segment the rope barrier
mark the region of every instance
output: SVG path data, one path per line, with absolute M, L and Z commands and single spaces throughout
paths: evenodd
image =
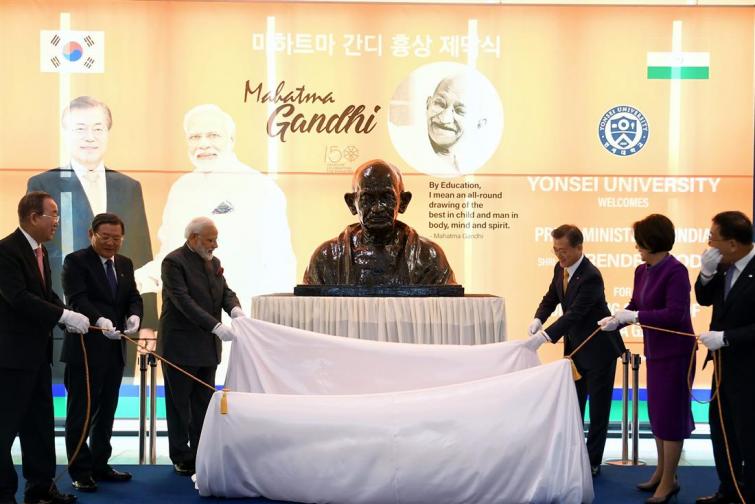
M 695 345 L 689 360 L 687 375 L 688 393 L 691 399 L 699 404 L 708 404 L 717 398 L 718 390 L 718 386 L 712 394 L 710 400 L 700 400 L 696 398 L 692 392 L 691 374 L 694 367 L 694 364 L 697 351 L 697 342 L 700 337 L 692 333 L 672 330 L 668 329 L 644 324 L 636 323 L 639 327 L 667 333 L 695 338 Z M 720 371 L 718 366 L 715 366 L 715 352 L 714 354 L 714 372 L 718 380 L 720 380 Z M 717 382 L 720 386 L 720 381 Z
M 78 456 L 82 447 L 88 436 L 89 425 L 91 418 L 91 380 L 88 360 L 88 356 L 84 339 L 85 334 L 80 334 L 80 342 L 83 355 L 84 368 L 85 372 L 86 398 L 86 409 L 84 423 L 81 434 L 76 447 L 66 466 L 66 471 L 70 468 Z M 216 391 L 215 387 L 210 385 L 159 355 L 152 351 L 148 350 L 140 345 L 139 340 L 131 338 L 124 334 L 120 334 L 122 338 L 163 362 L 186 375 L 191 379 L 206 387 L 214 392 Z M 221 400 L 221 414 L 227 414 L 228 410 L 227 403 L 227 390 L 224 388 Z M 63 470 L 53 480 L 50 487 L 50 491 L 63 475 Z M 90 326 L 88 330 L 104 332 L 103 328 L 96 326 Z M 156 340 L 156 338 L 141 338 L 144 341 Z
M 141 346 L 143 352 L 153 356 L 157 359 L 182 373 L 191 379 L 211 390 L 214 394 L 217 391 L 215 387 L 207 383 L 181 368 L 155 352 L 142 347 Z M 224 415 L 228 413 L 227 395 L 230 389 L 223 387 L 220 406 L 220 413 Z M 122 334 L 124 339 L 140 348 L 138 341 Z
M 719 413 L 719 417 L 727 455 L 727 459 L 733 483 L 742 503 L 746 504 L 735 476 L 728 444 L 728 440 L 723 420 L 721 401 L 717 396 L 721 385 L 721 364 L 719 364 L 719 350 L 713 351 L 714 369 L 717 386 L 709 401 L 702 403 L 708 403 L 716 399 Z M 84 358 L 85 375 L 87 394 L 85 421 L 81 436 L 76 448 L 67 465 L 67 470 L 77 457 L 85 440 L 91 415 L 91 382 L 89 373 L 88 358 L 84 341 L 84 335 L 80 334 L 80 341 Z M 139 348 L 145 353 L 154 357 L 190 378 L 215 393 L 217 389 L 157 353 L 141 346 L 138 339 L 133 339 L 124 334 L 120 334 L 122 338 Z M 597 334 L 602 330 L 599 325 L 582 343 L 565 357 L 571 364 L 574 381 L 582 379 L 573 360 L 573 356 L 579 351 Z M 637 323 L 640 327 L 684 336 L 694 337 L 697 341 L 700 337 L 694 334 Z M 691 393 L 690 375 L 697 349 L 695 344 L 690 361 L 687 378 L 688 384 L 688 390 L 692 399 L 697 401 Z M 224 388 L 221 399 L 220 414 L 228 414 L 227 400 L 228 389 Z M 52 482 L 50 491 L 62 475 L 62 471 Z M 90 330 L 104 331 L 101 327 L 90 326 Z M 142 340 L 156 340 L 156 338 L 142 338 Z
M 695 338 L 695 343 L 690 358 L 687 375 L 688 393 L 691 399 L 700 404 L 708 404 L 715 400 L 718 409 L 719 417 L 719 421 L 721 428 L 727 457 L 727 461 L 731 477 L 735 488 L 742 504 L 746 504 L 734 472 L 723 416 L 721 402 L 719 395 L 721 384 L 722 374 L 722 361 L 719 349 L 712 352 L 714 364 L 714 376 L 716 380 L 716 390 L 712 392 L 710 399 L 707 401 L 696 399 L 692 393 L 691 374 L 694 364 L 697 351 L 697 343 L 699 336 L 692 333 L 683 332 L 644 324 L 634 323 L 644 329 L 648 329 L 683 336 Z M 586 339 L 577 349 L 581 348 L 587 341 Z M 575 350 L 570 356 L 577 352 Z
M 86 401 L 86 406 L 85 419 L 81 435 L 73 454 L 69 459 L 66 468 L 67 471 L 76 459 L 86 439 L 91 415 L 91 381 L 89 372 L 88 357 L 84 340 L 84 334 L 80 334 L 80 343 L 83 355 L 84 368 L 85 372 L 85 380 L 87 396 Z M 50 488 L 50 492 L 62 476 L 63 472 L 61 471 L 53 480 Z

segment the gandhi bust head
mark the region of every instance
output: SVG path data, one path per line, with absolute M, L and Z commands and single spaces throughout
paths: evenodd
M 352 179 L 352 191 L 343 196 L 353 216 L 358 214 L 359 222 L 348 225 L 340 235 L 321 244 L 313 253 L 304 276 L 304 284 L 345 285 L 414 285 L 455 284 L 453 272 L 441 248 L 433 242 L 420 236 L 414 229 L 398 220 L 398 214 L 405 211 L 412 197 L 410 192 L 405 191 L 401 173 L 394 165 L 382 160 L 371 160 L 358 167 Z
M 353 215 L 358 215 L 364 238 L 367 243 L 386 243 L 392 239 L 398 214 L 404 212 L 412 198 L 412 194 L 404 190 L 404 186 L 401 174 L 396 167 L 382 160 L 372 160 L 363 164 L 355 171 L 352 181 L 352 192 L 344 194 L 344 198 Z

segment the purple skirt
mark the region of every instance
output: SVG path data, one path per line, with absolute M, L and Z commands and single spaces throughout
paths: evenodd
M 689 365 L 689 356 L 647 360 L 647 383 L 648 413 L 651 429 L 654 436 L 663 440 L 674 441 L 680 441 L 689 437 L 694 428 L 694 422 L 691 409 L 691 402 L 687 382 L 687 373 Z M 689 380 L 694 380 L 694 366 Z

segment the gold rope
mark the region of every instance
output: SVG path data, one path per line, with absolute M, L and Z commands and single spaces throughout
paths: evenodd
M 694 337 L 696 341 L 690 359 L 687 376 L 688 390 L 689 396 L 695 401 L 701 404 L 708 404 L 714 400 L 716 400 L 719 416 L 719 421 L 721 428 L 727 456 L 727 461 L 730 473 L 733 483 L 741 502 L 747 504 L 741 492 L 737 479 L 735 475 L 729 447 L 728 440 L 724 423 L 721 402 L 719 395 L 721 385 L 722 371 L 722 357 L 719 350 L 712 351 L 714 364 L 714 375 L 716 379 L 716 390 L 711 394 L 711 398 L 707 401 L 697 400 L 692 393 L 692 385 L 690 379 L 691 372 L 697 351 L 697 341 L 700 337 L 691 333 L 683 332 L 642 324 L 637 323 L 640 327 L 669 333 L 683 336 Z
M 143 347 L 141 347 L 143 352 L 153 356 L 163 362 L 167 364 L 178 371 L 179 371 L 193 380 L 211 390 L 214 394 L 217 390 L 215 387 L 207 383 L 181 368 L 158 354 Z M 122 338 L 135 345 L 139 348 L 139 340 L 133 339 L 129 337 L 122 333 Z
M 85 419 L 81 434 L 75 450 L 73 454 L 67 463 L 66 470 L 69 469 L 77 457 L 87 437 L 88 428 L 91 416 L 91 381 L 89 372 L 88 357 L 84 340 L 84 334 L 80 334 L 80 343 L 83 354 L 85 374 L 85 380 L 87 396 L 86 401 L 86 406 Z M 48 493 L 51 492 L 55 485 L 64 473 L 61 471 L 53 480 Z
M 697 350 L 697 342 L 700 337 L 692 333 L 682 332 L 644 324 L 636 323 L 639 327 L 673 334 L 695 338 L 695 345 L 689 360 L 687 375 L 688 393 L 690 398 L 694 401 L 700 404 L 708 404 L 716 398 L 718 393 L 718 386 L 711 396 L 709 400 L 698 400 L 692 393 L 691 373 L 694 367 L 695 358 Z M 714 351 L 714 371 L 718 380 L 720 372 L 715 364 L 715 358 L 716 354 Z

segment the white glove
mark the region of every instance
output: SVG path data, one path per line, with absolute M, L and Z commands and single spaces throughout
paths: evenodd
M 213 328 L 212 332 L 216 335 L 223 341 L 231 341 L 235 338 L 235 334 L 234 334 L 232 329 L 226 326 L 221 323 L 219 323 Z
M 714 351 L 719 349 L 724 346 L 724 331 L 709 331 L 701 334 L 700 340 L 709 350 Z
M 232 320 L 233 319 L 241 317 L 246 317 L 245 313 L 243 311 L 240 306 L 235 306 L 231 311 L 230 315 L 231 315 Z
M 543 328 L 542 322 L 539 318 L 534 318 L 528 327 L 528 333 L 530 336 L 534 335 Z
M 102 330 L 102 334 L 107 338 L 113 340 L 121 340 L 121 335 L 119 331 L 115 330 L 113 323 L 108 319 L 104 317 L 99 317 L 95 325 Z
M 602 331 L 613 331 L 619 328 L 619 322 L 616 318 L 612 316 L 608 316 L 598 321 L 598 325 Z
M 139 328 L 140 324 L 140 317 L 137 315 L 131 315 L 126 322 L 126 327 L 123 332 L 126 335 L 131 335 L 136 334 Z
M 535 335 L 530 335 L 529 339 L 525 342 L 525 346 L 533 351 L 537 351 L 540 346 L 545 343 L 550 341 L 547 335 L 548 334 L 541 330 L 534 334 Z
M 703 276 L 710 277 L 714 276 L 717 270 L 717 267 L 722 258 L 722 254 L 717 248 L 708 248 L 701 254 L 701 272 Z
M 67 331 L 80 334 L 86 334 L 89 330 L 89 319 L 84 315 L 74 311 L 66 309 L 65 308 L 59 322 L 65 324 Z
M 614 317 L 619 324 L 635 324 L 638 320 L 638 312 L 629 310 L 621 309 L 623 310 L 618 310 L 614 313 Z

